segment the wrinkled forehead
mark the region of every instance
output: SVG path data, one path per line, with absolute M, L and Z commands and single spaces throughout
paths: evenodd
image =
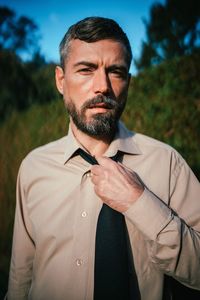
M 77 63 L 79 61 L 90 61 L 95 63 L 114 64 L 120 64 L 125 65 L 128 70 L 130 64 L 126 47 L 120 42 L 115 40 L 107 39 L 101 40 L 94 42 L 89 43 L 78 39 L 74 39 L 69 42 L 67 52 L 65 59 L 65 65 Z

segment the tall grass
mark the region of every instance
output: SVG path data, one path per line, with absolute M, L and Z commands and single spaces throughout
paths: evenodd
M 0 299 L 2 299 L 6 289 L 10 257 L 13 225 L 15 205 L 15 185 L 18 169 L 22 160 L 30 150 L 40 145 L 47 143 L 64 135 L 67 133 L 68 118 L 61 100 L 60 101 L 52 102 L 48 105 L 34 105 L 27 111 L 19 113 L 20 112 L 13 112 L 8 118 L 6 122 L 1 125 L 0 130 L 0 200 Z

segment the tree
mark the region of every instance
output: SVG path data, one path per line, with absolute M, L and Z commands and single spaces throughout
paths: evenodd
M 149 21 L 144 20 L 146 28 L 147 42 L 143 41 L 141 55 L 139 59 L 135 61 L 136 67 L 140 70 L 155 64 L 157 64 L 164 60 L 192 53 L 196 51 L 200 48 L 200 0 L 166 0 L 165 4 L 157 3 L 151 5 Z
M 47 64 L 44 56 L 40 52 L 37 35 L 38 27 L 32 20 L 24 16 L 17 17 L 14 11 L 7 7 L 0 7 L 0 79 L 0 120 L 4 121 L 7 116 L 14 110 L 23 110 L 29 108 L 32 103 L 45 103 L 58 98 L 53 81 L 54 72 L 53 71 L 54 65 Z M 21 56 L 25 53 L 31 55 L 29 61 L 22 60 Z M 45 81 L 45 85 L 41 84 Z
M 9 50 L 19 55 L 20 54 L 25 51 L 32 55 L 39 50 L 38 41 L 38 37 L 37 32 L 38 28 L 36 24 L 30 19 L 24 16 L 17 17 L 14 11 L 7 7 L 0 7 L 0 51 L 4 49 L 5 50 Z
M 0 53 L 0 79 L 1 77 L 0 84 L 0 120 L 3 121 L 5 116 L 10 114 L 13 109 L 22 110 L 27 108 L 31 105 L 33 97 L 36 93 L 33 81 L 28 70 L 27 69 L 25 64 L 23 64 L 19 58 L 14 52 L 2 50 Z

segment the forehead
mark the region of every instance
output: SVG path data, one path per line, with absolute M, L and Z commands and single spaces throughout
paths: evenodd
M 122 64 L 127 66 L 127 53 L 124 45 L 120 42 L 107 39 L 105 40 L 101 40 L 96 42 L 88 43 L 84 41 L 78 40 L 80 39 L 74 39 L 76 40 L 71 40 L 69 46 L 69 52 L 67 58 L 66 65 L 71 65 L 76 64 L 80 61 L 86 61 L 95 63 L 100 64 L 107 64 L 105 65 L 114 64 Z

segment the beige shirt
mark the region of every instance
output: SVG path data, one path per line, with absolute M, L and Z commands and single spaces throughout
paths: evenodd
M 93 300 L 94 264 L 94 256 L 96 225 L 102 202 L 96 195 L 89 175 L 91 166 L 79 156 L 71 157 L 75 150 L 80 146 L 69 129 L 69 134 L 63 138 L 32 151 L 23 161 L 19 173 L 17 187 L 17 201 L 8 294 L 8 300 L 21 300 L 25 299 L 38 300 Z M 169 146 L 143 135 L 129 132 L 120 122 L 118 133 L 106 152 L 104 156 L 113 156 L 119 150 L 124 153 L 123 164 L 138 173 L 145 184 L 146 188 L 141 197 L 124 213 L 128 229 L 137 276 L 142 300 L 162 300 L 164 273 L 172 276 L 183 284 L 200 290 L 200 184 L 181 156 Z

